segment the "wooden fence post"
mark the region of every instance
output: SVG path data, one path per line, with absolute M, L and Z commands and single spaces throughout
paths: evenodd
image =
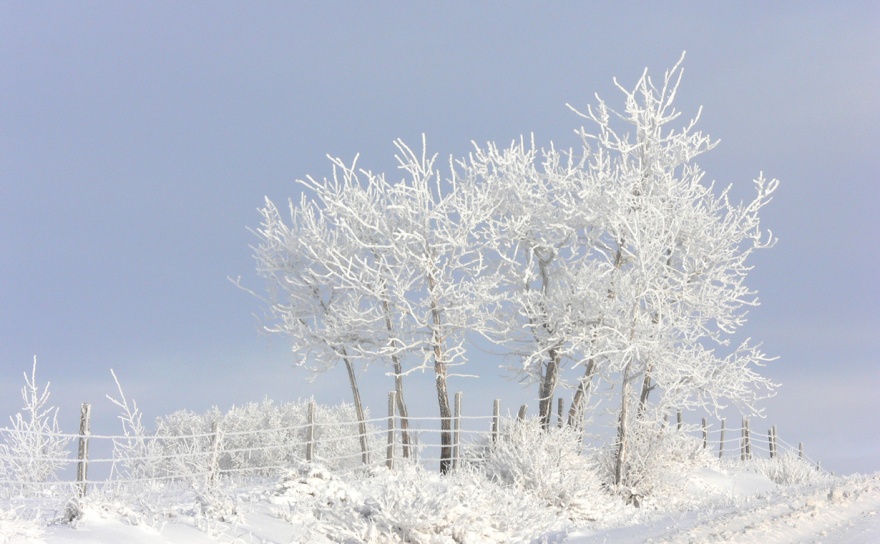
M 725 438 L 725 426 L 726 420 L 722 417 L 721 422 L 720 438 L 719 449 L 719 459 L 722 459 L 723 455 L 724 446 Z
M 457 391 L 454 398 L 454 419 L 453 460 L 453 469 L 460 467 L 461 451 L 461 411 L 462 393 Z
M 315 402 L 311 400 L 308 407 L 307 424 L 307 433 L 306 456 L 306 461 L 311 463 L 314 459 L 315 449 Z
M 774 437 L 775 426 L 771 426 L 768 431 L 768 441 L 769 453 L 770 459 L 774 459 L 776 457 L 775 436 Z
M 682 412 L 683 411 L 679 410 L 677 412 L 677 430 L 680 431 L 682 427 L 683 423 Z
M 799 459 L 803 459 L 804 455 L 803 442 L 799 442 L 798 453 L 798 457 Z
M 396 392 L 393 391 L 389 393 L 388 402 L 388 435 L 386 451 L 386 465 L 388 469 L 393 469 L 394 465 L 394 448 L 396 396 Z
M 524 404 L 520 407 L 517 418 L 519 421 L 523 421 L 525 419 L 527 411 L 527 404 Z
M 703 449 L 707 449 L 708 445 L 708 425 L 707 420 L 704 416 L 701 421 L 702 432 L 703 442 Z
M 84 498 L 87 490 L 88 470 L 88 450 L 90 430 L 90 419 L 91 405 L 84 402 L 81 406 L 81 416 L 79 436 L 77 473 L 78 491 L 79 498 Z
M 747 460 L 751 460 L 752 458 L 751 444 L 750 429 L 750 422 L 748 418 L 746 418 L 746 426 L 745 424 L 746 430 L 746 454 Z
M 497 442 L 500 429 L 500 399 L 495 399 L 493 405 L 493 413 L 491 434 L 493 443 Z
M 749 419 L 744 417 L 742 420 L 741 439 L 741 461 L 751 460 L 750 436 L 749 427 Z
M 778 430 L 776 425 L 772 425 L 773 435 L 773 452 L 774 458 L 778 457 L 779 456 L 778 447 Z

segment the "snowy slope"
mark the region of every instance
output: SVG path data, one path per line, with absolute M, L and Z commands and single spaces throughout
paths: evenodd
M 828 484 L 794 488 L 778 487 L 754 473 L 701 469 L 691 476 L 686 493 L 697 502 L 702 495 L 704 506 L 695 509 L 655 515 L 645 511 L 630 517 L 642 522 L 614 527 L 588 527 L 566 531 L 554 530 L 543 534 L 549 542 L 579 544 L 606 542 L 623 543 L 661 542 L 676 543 L 705 542 L 777 542 L 872 543 L 880 540 L 880 474 L 869 477 L 859 476 L 830 480 Z M 233 521 L 210 520 L 179 507 L 173 515 L 169 509 L 166 519 L 146 518 L 118 505 L 98 502 L 85 506 L 83 517 L 74 524 L 56 524 L 42 529 L 8 519 L 0 520 L 0 534 L 5 542 L 20 544 L 114 544 L 122 542 L 134 544 L 207 544 L 237 542 L 247 544 L 276 544 L 295 542 L 334 542 L 320 534 L 322 527 L 340 520 L 303 515 L 285 501 L 290 495 L 289 488 L 280 493 L 276 489 L 273 493 L 243 489 Z M 487 539 L 504 541 L 505 535 L 483 535 L 461 526 L 456 534 L 408 535 L 411 542 L 483 542 Z M 398 542 L 369 529 L 359 537 L 348 537 L 345 542 Z M 728 505 L 718 505 L 718 492 L 729 496 Z M 510 535 L 512 541 L 523 541 L 520 535 Z M 349 493 L 334 483 L 339 493 Z M 307 494 L 317 490 L 299 489 Z
M 735 507 L 696 510 L 676 516 L 666 516 L 648 523 L 595 532 L 585 531 L 572 533 L 567 541 L 572 544 L 585 544 L 612 542 L 621 544 L 650 542 L 683 543 L 699 542 L 752 543 L 783 543 L 820 542 L 834 544 L 873 544 L 880 540 L 880 474 L 869 478 L 857 477 L 838 481 L 831 486 L 802 490 L 780 490 L 767 496 L 751 499 Z

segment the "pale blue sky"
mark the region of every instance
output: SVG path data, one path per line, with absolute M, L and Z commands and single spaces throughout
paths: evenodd
M 50 380 L 67 429 L 73 430 L 79 402 L 93 402 L 98 426 L 111 424 L 115 413 L 103 396 L 114 388 L 108 369 L 114 368 L 150 418 L 182 407 L 196 410 L 271 397 L 281 402 L 313 394 L 326 403 L 350 398 L 342 373 L 330 373 L 308 386 L 305 373 L 291 369 L 284 340 L 258 335 L 260 304 L 227 281 L 232 275 L 257 288 L 249 246 L 264 194 L 279 202 L 298 195 L 293 178 L 330 173 L 326 153 L 349 159 L 361 152 L 360 164 L 376 171 L 393 170 L 393 138 L 416 142 L 424 131 L 430 147 L 442 155 L 466 153 L 472 140 L 505 142 L 534 131 L 538 143 L 574 144 L 579 120 L 563 106 L 592 104 L 594 91 L 615 104 L 612 76 L 631 86 L 646 66 L 659 75 L 688 50 L 678 107 L 688 116 L 705 106 L 701 127 L 722 144 L 699 161 L 710 177 L 746 196 L 752 178 L 761 171 L 783 182 L 764 219 L 780 240 L 776 249 L 758 254 L 750 284 L 759 289 L 763 306 L 753 312 L 745 334 L 764 341 L 766 351 L 781 358 L 765 371 L 784 386 L 765 407 L 786 441 L 804 441 L 810 453 L 837 472 L 879 470 L 880 302 L 878 287 L 880 85 L 880 4 L 872 2 L 633 3 L 368 3 L 85 2 L 75 3 L 2 2 L 0 14 L 0 418 L 17 411 L 21 376 L 37 354 L 41 378 Z M 533 399 L 535 392 L 497 378 L 488 364 L 480 382 L 460 383 L 476 412 L 487 413 L 496 394 L 513 404 Z M 375 411 L 381 411 L 388 384 L 378 368 L 363 375 Z

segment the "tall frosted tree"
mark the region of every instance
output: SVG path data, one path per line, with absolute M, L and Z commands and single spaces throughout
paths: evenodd
M 759 212 L 769 201 L 779 182 L 755 179 L 756 196 L 750 203 L 732 204 L 728 189 L 718 191 L 693 160 L 716 145 L 710 138 L 694 128 L 700 115 L 677 129 L 673 124 L 681 115 L 672 107 L 682 75 L 681 61 L 663 77 L 662 85 L 656 85 L 645 71 L 631 91 L 617 84 L 626 100 L 621 114 L 612 110 L 601 100 L 581 115 L 596 126 L 596 134 L 580 131 L 586 146 L 593 146 L 587 163 L 592 185 L 603 188 L 609 203 L 596 251 L 610 279 L 611 288 L 603 301 L 601 325 L 597 329 L 597 340 L 608 369 L 618 375 L 619 393 L 615 482 L 627 485 L 628 449 L 632 427 L 649 416 L 652 393 L 658 408 L 720 407 L 726 401 L 734 401 L 746 410 L 755 411 L 755 401 L 773 390 L 773 385 L 753 370 L 768 360 L 765 354 L 748 340 L 731 347 L 732 337 L 745 322 L 747 309 L 758 304 L 756 293 L 743 283 L 751 266 L 746 261 L 754 250 L 773 246 L 774 238 L 760 227 Z
M 460 182 L 451 164 L 448 179 L 443 179 L 436 165 L 436 155 L 428 156 L 423 138 L 421 153 L 416 153 L 401 141 L 397 141 L 399 169 L 404 172 L 404 178 L 398 183 L 388 183 L 383 176 L 369 176 L 370 183 L 387 196 L 385 213 L 392 228 L 388 243 L 393 252 L 396 264 L 408 280 L 401 283 L 399 309 L 405 313 L 405 336 L 413 341 L 409 352 L 422 355 L 415 368 L 433 368 L 441 425 L 441 472 L 446 472 L 452 467 L 452 413 L 449 400 L 448 379 L 456 367 L 466 362 L 465 336 L 474 324 L 474 315 L 485 295 L 485 283 L 480 281 L 485 266 L 474 235 L 478 225 L 485 221 L 487 203 L 482 192 Z
M 465 337 L 481 298 L 479 288 L 483 262 L 475 244 L 475 225 L 484 220 L 484 205 L 478 192 L 460 188 L 454 175 L 444 180 L 436 167 L 436 156 L 419 153 L 397 140 L 399 168 L 405 177 L 395 184 L 380 176 L 333 158 L 334 176 L 318 181 L 310 177 L 300 183 L 307 188 L 298 207 L 293 207 L 288 225 L 270 201 L 263 210 L 264 224 L 258 232 L 263 242 L 257 251 L 258 271 L 269 279 L 270 291 L 275 295 L 270 310 L 278 325 L 270 329 L 291 334 L 297 351 L 324 364 L 341 359 L 346 363 L 354 392 L 353 361 L 390 360 L 404 429 L 404 453 L 409 451 L 407 411 L 403 393 L 403 376 L 414 371 L 433 369 L 441 424 L 441 471 L 449 471 L 452 461 L 451 412 L 447 382 L 453 368 L 465 362 Z

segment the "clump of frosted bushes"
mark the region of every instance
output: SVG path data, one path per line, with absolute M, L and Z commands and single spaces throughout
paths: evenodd
M 772 459 L 754 459 L 749 462 L 749 466 L 775 483 L 782 486 L 825 484 L 830 480 L 830 475 L 820 470 L 810 462 L 800 457 L 796 452 L 786 452 Z
M 539 419 L 503 421 L 497 437 L 487 436 L 465 447 L 463 459 L 455 469 L 445 475 L 405 461 L 392 471 L 378 466 L 355 478 L 341 479 L 335 472 L 316 464 L 302 464 L 285 476 L 276 487 L 273 498 L 279 517 L 302 525 L 311 535 L 320 534 L 334 542 L 362 542 L 376 544 L 390 542 L 437 543 L 532 542 L 543 537 L 560 538 L 573 527 L 599 520 L 604 524 L 622 523 L 634 510 L 606 491 L 599 478 L 595 461 L 584 453 L 579 433 L 569 428 L 542 429 Z
M 470 467 L 462 467 L 444 476 L 415 464 L 408 464 L 393 470 L 376 468 L 361 478 L 344 480 L 322 466 L 304 465 L 293 471 L 279 483 L 273 497 L 278 516 L 290 522 L 301 524 L 311 538 L 319 534 L 334 542 L 378 544 L 401 542 L 432 544 L 532 542 L 551 531 L 564 531 L 571 523 L 564 517 L 515 488 L 490 481 L 480 472 Z
M 209 479 L 225 475 L 243 475 L 277 477 L 305 459 L 309 429 L 308 420 L 309 401 L 276 404 L 269 399 L 234 407 L 224 414 L 216 407 L 203 414 L 183 410 L 158 418 L 155 432 L 146 433 L 135 408 L 129 408 L 122 418 L 127 436 L 116 441 L 114 456 L 117 461 L 114 469 L 123 479 L 152 481 Z M 361 466 L 362 454 L 356 414 L 353 406 L 344 404 L 331 407 L 315 405 L 313 436 L 316 458 L 332 470 L 344 470 Z M 368 425 L 366 438 L 369 452 L 374 459 L 380 459 L 379 441 L 374 439 L 377 429 Z
M 692 435 L 693 427 L 684 426 L 680 429 L 667 423 L 660 417 L 635 419 L 630 424 L 627 446 L 629 453 L 627 462 L 624 466 L 623 480 L 614 486 L 617 445 L 612 444 L 596 451 L 595 456 L 600 479 L 612 490 L 628 503 L 644 508 L 665 510 L 682 506 L 691 501 L 685 492 L 691 474 L 700 467 L 716 467 L 719 461 L 708 449 L 704 448 L 702 440 Z
M 584 455 L 581 434 L 570 427 L 542 429 L 540 420 L 534 419 L 502 421 L 502 429 L 495 439 L 487 438 L 470 448 L 466 457 L 470 465 L 494 482 L 507 486 L 512 486 L 534 497 L 540 502 L 565 512 L 574 520 L 594 520 L 602 505 L 608 503 L 608 496 L 602 489 L 594 461 Z

